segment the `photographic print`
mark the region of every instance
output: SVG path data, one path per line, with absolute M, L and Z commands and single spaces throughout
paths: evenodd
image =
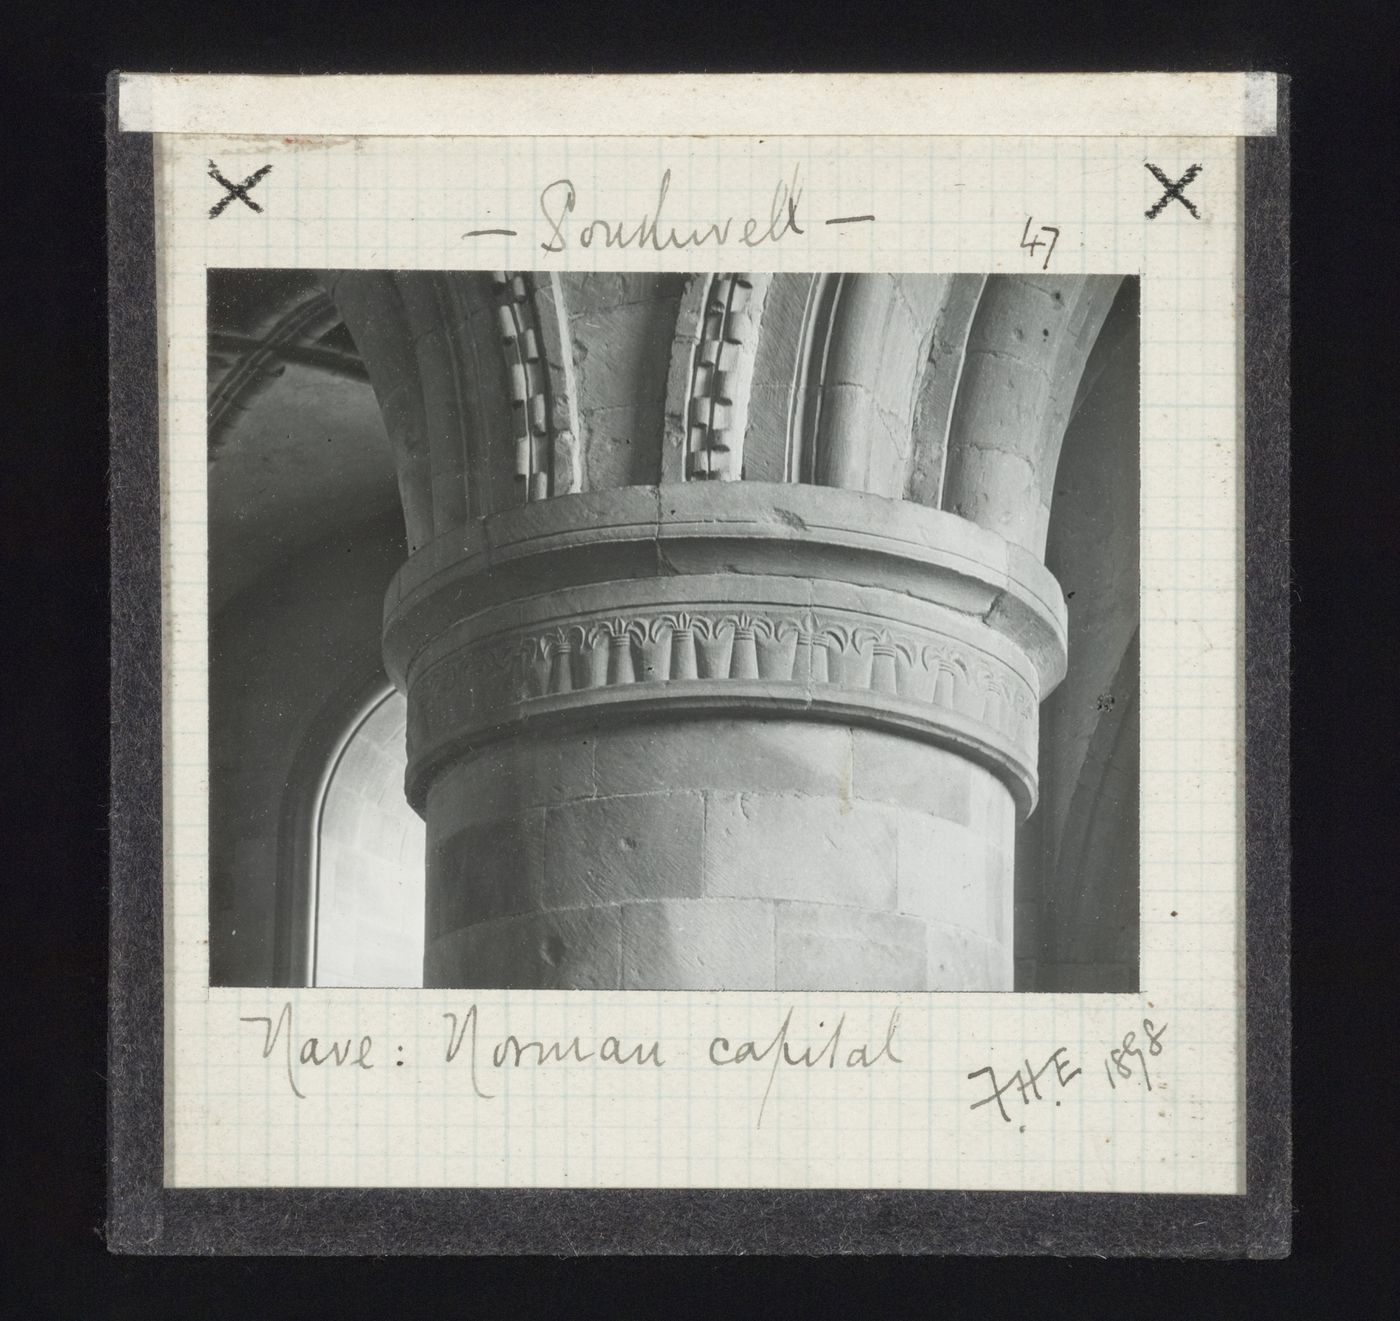
M 1286 698 L 1286 519 L 1266 497 L 1286 471 L 1286 101 L 1271 74 L 1101 75 L 1001 75 L 277 79 L 124 75 L 114 83 L 114 598 L 130 604 L 114 642 L 113 1241 L 139 1251 L 552 1252 L 565 1232 L 576 1252 L 1052 1252 L 1269 1255 L 1287 1243 L 1286 843 L 1275 825 L 1288 756 L 1272 714 Z
M 213 984 L 614 990 L 1133 991 L 1138 963 L 1138 280 L 1122 276 L 217 270 L 209 272 L 210 964 Z

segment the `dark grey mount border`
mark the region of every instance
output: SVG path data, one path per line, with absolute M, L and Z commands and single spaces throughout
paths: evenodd
M 161 574 L 152 138 L 116 131 L 116 78 L 112 78 L 108 117 L 111 380 L 112 724 L 108 1246 L 112 1251 L 151 1254 L 754 1254 L 919 1253 L 1225 1257 L 1285 1256 L 1290 1244 L 1289 767 L 1289 157 L 1287 80 L 1280 78 L 1279 136 L 1245 142 L 1245 262 L 1246 860 L 1246 1194 L 1239 1196 L 726 1190 L 170 1190 L 163 1188 L 163 1022 Z

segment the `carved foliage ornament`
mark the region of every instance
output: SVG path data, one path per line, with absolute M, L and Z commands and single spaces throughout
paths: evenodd
M 1007 666 L 973 649 L 865 623 L 836 620 L 809 612 L 793 614 L 670 611 L 582 620 L 469 645 L 434 665 L 416 680 L 410 708 L 410 738 L 417 743 L 433 727 L 498 719 L 531 701 L 623 685 L 714 680 L 746 681 L 807 689 L 823 685 L 921 703 L 979 721 L 1021 747 L 1034 747 L 1036 704 L 1028 684 Z

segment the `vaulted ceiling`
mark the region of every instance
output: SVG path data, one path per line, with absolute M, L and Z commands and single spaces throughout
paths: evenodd
M 209 274 L 209 552 L 211 616 L 281 563 L 327 542 L 353 537 L 358 529 L 400 516 L 392 455 L 376 399 L 354 345 L 313 274 L 295 271 L 213 271 Z

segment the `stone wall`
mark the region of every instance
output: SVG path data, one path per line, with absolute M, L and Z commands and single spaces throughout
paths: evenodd
M 1035 955 L 1041 961 L 1036 983 L 1042 989 L 1129 991 L 1137 988 L 1139 937 L 1138 875 L 1139 863 L 1139 582 L 1138 307 L 1136 282 L 1126 283 L 1087 367 L 1083 395 L 1067 433 L 1056 479 L 1055 509 L 1045 558 L 1066 593 L 1069 648 L 1076 661 L 1042 709 L 1041 853 L 1037 870 L 1042 880 Z
M 305 551 L 228 605 L 212 623 L 210 642 L 210 968 L 213 985 L 274 985 L 305 976 L 304 948 L 311 893 L 308 848 L 313 827 L 308 812 L 329 759 L 365 697 L 384 682 L 377 637 L 384 587 L 402 556 L 402 521 L 396 510 L 388 521 L 356 529 L 352 537 Z

